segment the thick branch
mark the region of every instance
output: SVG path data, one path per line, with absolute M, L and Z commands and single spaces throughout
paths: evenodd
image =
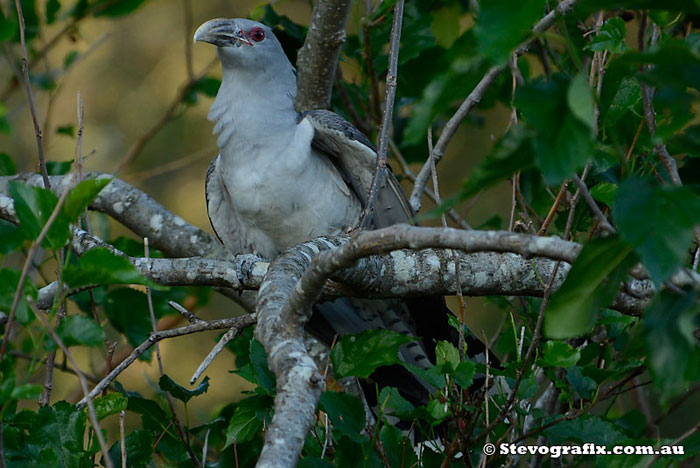
M 337 66 L 340 49 L 345 40 L 346 35 L 345 31 L 351 5 L 351 0 L 318 0 L 314 6 L 310 25 L 303 47 L 299 50 L 297 58 L 298 80 L 298 87 L 295 107 L 298 111 L 314 109 L 326 109 L 330 106 L 331 92 Z
M 154 247 L 173 257 L 204 256 L 222 258 L 230 257 L 223 246 L 211 235 L 191 225 L 181 218 L 175 215 L 147 194 L 123 181 L 116 178 L 105 187 L 91 204 L 91 208 L 109 215 L 141 237 L 148 237 Z M 24 173 L 14 176 L 0 178 L 0 194 L 8 194 L 7 184 L 14 179 L 32 185 L 42 187 L 43 183 L 39 174 Z M 52 190 L 59 193 L 68 185 L 71 175 L 50 177 Z M 102 173 L 85 173 L 82 179 L 105 177 Z M 0 204 L 0 216 L 5 209 L 6 199 L 1 199 Z

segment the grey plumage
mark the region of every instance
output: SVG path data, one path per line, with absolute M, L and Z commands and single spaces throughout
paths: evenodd
M 341 234 L 356 226 L 372 181 L 376 162 L 376 151 L 368 139 L 340 116 L 326 110 L 315 110 L 299 114 L 294 111 L 296 77 L 293 68 L 271 30 L 267 26 L 245 19 L 216 19 L 203 24 L 195 34 L 195 39 L 215 44 L 223 69 L 222 83 L 209 115 L 214 127 L 220 152 L 207 171 L 207 208 L 212 225 L 223 244 L 234 254 L 253 252 L 271 259 L 291 246 L 318 236 Z M 372 301 L 356 299 L 342 299 L 334 303 L 318 305 L 312 324 L 320 334 L 353 333 L 372 328 L 385 328 L 415 335 L 410 303 L 399 301 Z M 412 220 L 414 214 L 396 178 L 388 171 L 379 192 L 371 224 L 377 228 Z M 450 331 L 442 298 L 432 302 L 422 301 L 421 307 L 431 307 L 434 315 L 420 332 L 423 337 L 444 338 Z M 404 360 L 425 367 L 430 364 L 423 346 L 413 344 L 403 348 L 401 355 Z

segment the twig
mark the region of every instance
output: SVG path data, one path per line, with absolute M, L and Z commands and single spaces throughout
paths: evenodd
M 573 176 L 573 180 L 577 186 L 584 198 L 589 207 L 599 221 L 602 228 L 611 233 L 617 232 L 614 227 L 613 227 L 602 212 L 593 198 L 584 182 L 580 179 L 578 175 Z
M 227 343 L 231 341 L 238 333 L 238 331 L 234 326 L 226 332 L 212 349 L 196 370 L 190 380 L 190 384 L 194 384 L 208 367 L 217 355 L 223 350 Z
M 562 201 L 564 196 L 567 192 L 568 182 L 564 181 L 561 186 L 560 190 L 545 219 L 537 234 L 539 236 L 545 235 L 548 229 L 550 224 L 554 217 Z
M 203 321 L 194 314 L 181 305 L 174 301 L 169 301 L 168 304 L 174 309 L 186 318 L 190 324 L 198 323 Z
M 456 132 L 460 124 L 468 114 L 481 100 L 487 90 L 503 70 L 504 66 L 495 66 L 490 68 L 445 125 L 434 149 L 437 164 L 444 155 L 447 146 Z M 578 0 L 563 0 L 534 26 L 531 32 L 535 35 L 544 31 L 552 25 L 558 17 L 564 15 L 572 10 Z M 410 197 L 410 202 L 413 207 L 420 207 L 422 194 L 428 180 L 430 171 L 430 165 L 427 161 L 420 171 Z M 515 55 L 521 55 L 526 52 L 533 39 L 530 38 L 515 50 Z
M 152 331 L 154 334 L 158 332 L 158 328 L 154 310 L 151 291 L 151 287 L 146 287 L 146 291 L 147 301 L 152 328 Z M 161 377 L 164 373 L 160 351 L 158 342 L 154 344 L 156 354 L 160 375 Z M 149 260 L 149 244 L 148 237 L 144 237 L 143 239 L 145 259 Z
M 81 387 L 85 396 L 88 396 L 88 384 L 72 355 L 61 339 L 52 328 L 39 310 L 35 306 L 31 301 L 30 304 L 34 309 L 35 315 L 45 328 L 47 333 L 62 351 L 75 370 L 80 382 Z M 102 452 L 104 464 L 109 468 L 113 468 L 113 463 L 108 453 L 108 449 L 91 399 L 87 403 L 89 417 Z
M 79 408 L 83 407 L 110 385 L 113 380 L 141 355 L 157 342 L 165 339 L 199 332 L 207 330 L 217 330 L 227 328 L 236 327 L 240 330 L 256 323 L 256 316 L 252 314 L 247 314 L 238 317 L 208 321 L 203 321 L 185 326 L 169 330 L 163 330 L 150 335 L 148 339 L 133 350 L 131 354 L 118 365 L 89 392 L 86 397 L 76 404 Z
M 120 438 L 121 460 L 121 464 L 122 468 L 127 468 L 127 456 L 125 436 L 125 412 L 123 409 L 120 413 Z
M 39 123 L 35 99 L 33 95 L 29 74 L 29 66 L 27 48 L 25 38 L 25 33 L 26 27 L 20 0 L 15 0 L 15 4 L 18 16 L 20 29 L 20 39 L 22 50 L 22 70 L 25 90 L 26 92 L 36 137 L 40 172 L 44 182 L 44 188 L 50 188 L 50 183 L 46 167 L 43 140 L 43 133 Z
M 206 467 L 206 463 L 208 448 L 208 441 L 211 428 L 208 428 L 206 433 L 205 436 L 202 453 L 202 466 Z
M 379 190 L 382 185 L 386 170 L 388 146 L 397 84 L 397 78 L 398 58 L 403 14 L 404 0 L 397 0 L 394 6 L 394 12 L 389 49 L 389 63 L 386 81 L 386 87 L 383 116 L 379 135 L 376 170 L 367 198 L 367 203 L 360 216 L 360 226 L 364 228 L 369 227 Z
M 313 109 L 325 109 L 330 107 L 331 92 L 336 72 L 341 45 L 345 42 L 345 31 L 352 0 L 320 0 L 315 3 L 309 28 L 304 44 L 298 53 L 297 59 L 298 77 L 297 82 L 298 86 L 295 107 L 297 111 Z

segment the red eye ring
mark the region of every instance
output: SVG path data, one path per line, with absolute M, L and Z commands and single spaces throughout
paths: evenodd
M 254 42 L 260 42 L 264 40 L 265 38 L 265 32 L 263 28 L 259 27 L 255 27 L 250 31 L 249 36 Z

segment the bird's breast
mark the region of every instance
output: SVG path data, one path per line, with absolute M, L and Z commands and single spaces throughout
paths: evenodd
M 274 141 L 274 137 L 246 144 L 238 143 L 229 154 L 222 150 L 222 169 L 223 180 L 237 215 L 244 228 L 261 232 L 273 242 L 279 251 L 304 241 L 320 236 L 338 234 L 355 225 L 361 210 L 360 203 L 348 188 L 331 162 L 311 150 L 310 140 L 312 136 L 298 132 L 286 141 Z

